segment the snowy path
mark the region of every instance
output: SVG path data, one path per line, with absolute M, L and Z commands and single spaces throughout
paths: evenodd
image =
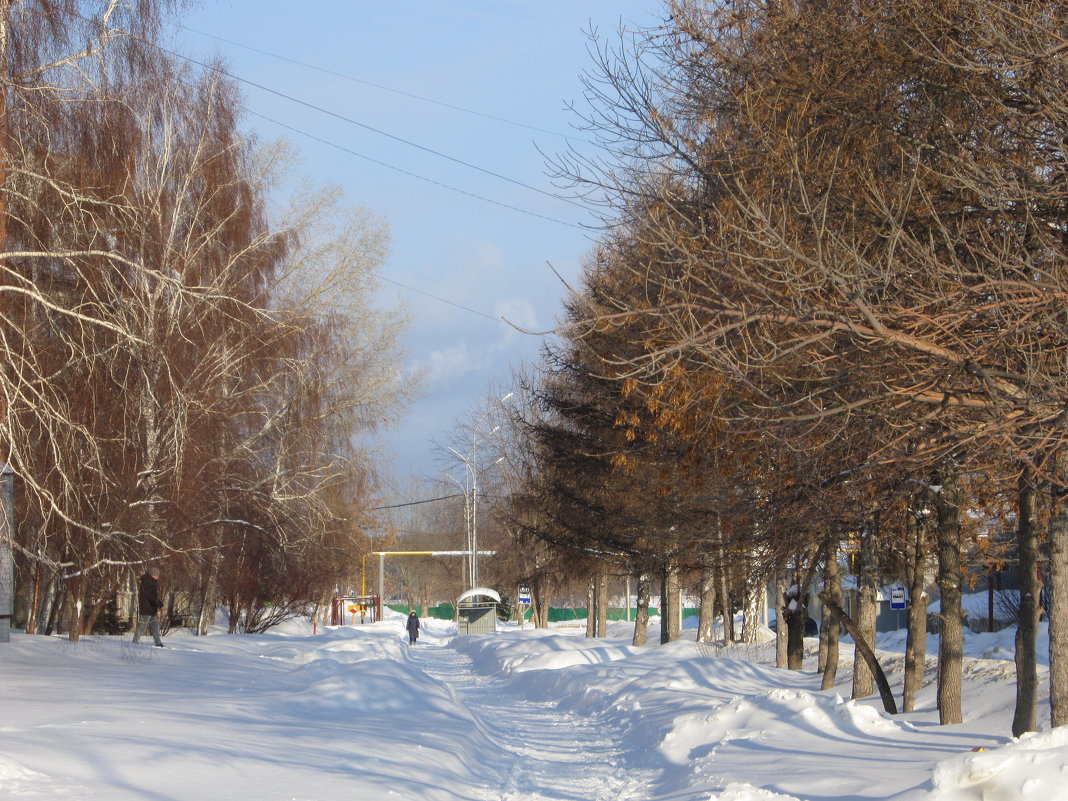
M 751 652 L 746 658 L 712 657 L 690 641 L 633 649 L 621 629 L 613 641 L 589 641 L 579 633 L 506 631 L 490 637 L 455 637 L 451 623 L 427 620 L 419 647 L 408 648 L 400 615 L 378 624 L 332 628 L 317 634 L 297 627 L 277 634 L 168 637 L 166 649 L 131 647 L 127 638 L 93 636 L 74 644 L 62 638 L 16 634 L 0 651 L 0 801 L 325 801 L 755 801 L 958 801 L 982 798 L 1003 801 L 1068 801 L 1068 726 L 1013 740 L 1006 732 L 1015 701 L 1012 661 L 970 657 L 965 672 L 967 723 L 939 727 L 932 683 L 921 690 L 917 712 L 890 718 L 866 702 L 843 701 L 836 693 L 820 692 L 817 673 L 779 671 Z M 1043 695 L 1039 720 L 1049 721 L 1049 703 Z M 997 635 L 983 635 L 983 652 L 991 651 Z
M 517 698 L 501 678 L 476 674 L 470 657 L 447 647 L 420 646 L 410 652 L 413 664 L 454 691 L 459 702 L 468 708 L 481 730 L 501 748 L 495 753 L 486 755 L 487 783 L 492 788 L 486 798 L 496 801 L 635 801 L 648 798 L 655 775 L 636 766 L 621 744 L 621 735 L 605 719 L 586 717 L 555 709 L 552 705 Z M 498 776 L 506 777 L 502 785 Z

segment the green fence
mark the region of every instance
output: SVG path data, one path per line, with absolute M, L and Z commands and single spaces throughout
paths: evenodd
M 573 620 L 585 620 L 587 616 L 587 608 L 550 608 L 549 617 L 549 622 L 557 622 Z M 634 621 L 637 610 L 633 606 L 629 611 L 629 618 L 627 609 L 621 608 L 609 608 L 607 618 L 611 621 Z M 694 608 L 683 609 L 683 618 L 699 615 L 699 610 Z M 659 610 L 654 607 L 649 607 L 649 617 L 659 616 Z
M 585 620 L 587 616 L 587 608 L 552 607 L 549 612 L 549 621 L 554 623 L 575 620 Z M 453 604 L 447 603 L 442 603 L 427 609 L 425 614 L 422 607 L 416 607 L 417 614 L 421 617 L 426 617 L 445 620 L 451 620 L 455 618 L 455 608 Z M 632 607 L 628 619 L 626 608 L 610 608 L 607 616 L 610 621 L 617 621 L 634 620 L 636 613 L 636 608 Z M 391 604 L 388 608 L 406 615 L 409 611 L 409 606 L 401 604 Z M 683 609 L 683 618 L 699 615 L 699 610 L 693 608 Z M 649 607 L 649 613 L 651 617 L 659 616 L 659 612 L 655 607 Z M 526 609 L 525 618 L 529 620 L 531 615 L 531 609 Z
M 422 606 L 415 607 L 415 610 L 420 617 L 427 617 L 436 619 L 451 620 L 455 618 L 455 608 L 453 604 L 447 603 L 442 603 L 427 609 L 425 614 Z M 391 604 L 387 607 L 403 614 L 408 614 L 411 608 L 403 604 Z

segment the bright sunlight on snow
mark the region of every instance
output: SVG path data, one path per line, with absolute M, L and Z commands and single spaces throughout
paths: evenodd
M 0 800 L 323 801 L 329 799 L 439 801 L 803 801 L 999 801 L 1068 799 L 1068 727 L 1049 731 L 1049 700 L 1043 695 L 1039 711 L 1043 731 L 1014 740 L 1009 734 L 1015 692 L 1011 631 L 971 636 L 965 668 L 965 724 L 938 726 L 931 669 L 916 712 L 889 717 L 875 698 L 848 702 L 849 665 L 841 665 L 837 691 L 820 692 L 817 672 L 774 669 L 772 645 L 717 647 L 688 641 L 634 648 L 628 624 L 613 624 L 608 640 L 587 639 L 576 627 L 547 630 L 505 628 L 496 635 L 456 637 L 453 623 L 425 619 L 418 646 L 408 647 L 400 614 L 377 624 L 312 631 L 309 624 L 291 623 L 266 635 L 169 636 L 164 650 L 116 637 L 88 637 L 75 644 L 56 637 L 16 635 L 0 648 Z M 900 695 L 903 632 L 880 638 L 880 657 Z M 805 666 L 816 667 L 811 649 Z

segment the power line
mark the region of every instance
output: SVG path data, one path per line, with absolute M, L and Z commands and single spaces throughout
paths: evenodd
M 312 140 L 346 153 L 414 178 L 469 197 L 514 211 L 561 225 L 581 229 L 585 228 L 581 225 L 572 223 L 479 195 L 385 162 L 366 155 L 275 119 L 248 109 L 247 113 L 267 121 Z
M 375 276 L 381 280 L 385 281 L 412 292 L 417 293 L 476 315 L 495 321 L 499 322 L 502 318 L 492 316 L 447 299 L 440 297 L 419 289 L 386 277 L 376 273 Z
M 178 22 L 178 27 L 198 35 L 213 39 L 221 42 L 326 74 L 395 94 L 453 110 L 514 126 L 547 134 L 566 139 L 582 139 L 571 135 L 536 126 L 427 97 L 374 82 L 267 50 L 199 30 Z
M 240 83 L 246 84 L 396 140 L 550 197 L 586 209 L 582 204 L 537 188 L 425 147 L 322 108 L 282 92 L 241 77 L 218 66 L 212 65 L 162 46 L 157 42 L 137 37 L 140 41 L 174 57 L 226 76 Z M 252 115 L 330 147 L 395 171 L 457 193 L 514 211 L 561 225 L 586 230 L 584 226 L 544 215 L 479 195 L 444 183 L 365 155 L 252 110 L 246 111 Z M 482 317 L 496 321 L 502 319 L 379 275 L 379 279 Z M 70 15 L 86 21 L 90 18 L 69 10 Z M 282 59 L 296 61 L 265 51 L 261 51 Z M 192 32 L 207 36 L 212 36 L 188 27 Z M 353 80 L 361 80 L 348 76 L 340 75 Z M 315 69 L 320 69 L 311 65 L 305 65 Z M 235 42 L 237 46 L 245 46 Z
M 243 78 L 219 66 L 212 66 L 192 57 L 183 55 L 155 43 L 151 43 L 161 51 L 198 65 L 205 69 L 215 71 L 234 80 L 259 89 L 297 104 L 408 146 L 529 190 L 550 198 L 573 205 L 579 208 L 586 209 L 584 205 L 568 198 L 547 191 L 513 178 L 404 138 L 288 94 L 247 78 Z
M 445 500 L 464 496 L 458 493 L 452 494 L 435 498 L 413 501 L 404 503 L 370 507 L 370 510 L 381 510 L 406 507 Z
M 254 81 L 239 76 L 217 65 L 212 65 L 162 46 L 157 42 L 137 37 L 140 41 L 174 57 L 199 66 L 206 70 L 215 71 L 240 83 L 252 86 L 292 102 L 320 112 L 410 146 L 546 196 L 586 210 L 584 205 L 568 198 L 546 191 L 512 178 L 373 127 Z M 248 113 L 313 140 L 370 162 L 451 191 L 507 209 L 565 226 L 585 230 L 585 226 L 545 215 L 467 191 L 365 155 L 249 109 Z M 86 21 L 90 19 L 71 10 L 70 15 Z

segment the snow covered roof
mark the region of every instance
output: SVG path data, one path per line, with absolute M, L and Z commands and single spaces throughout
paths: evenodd
M 483 596 L 488 597 L 500 604 L 501 598 L 497 592 L 491 589 L 483 587 L 477 587 L 468 590 L 461 595 L 457 600 L 458 604 L 466 599 L 478 596 Z

